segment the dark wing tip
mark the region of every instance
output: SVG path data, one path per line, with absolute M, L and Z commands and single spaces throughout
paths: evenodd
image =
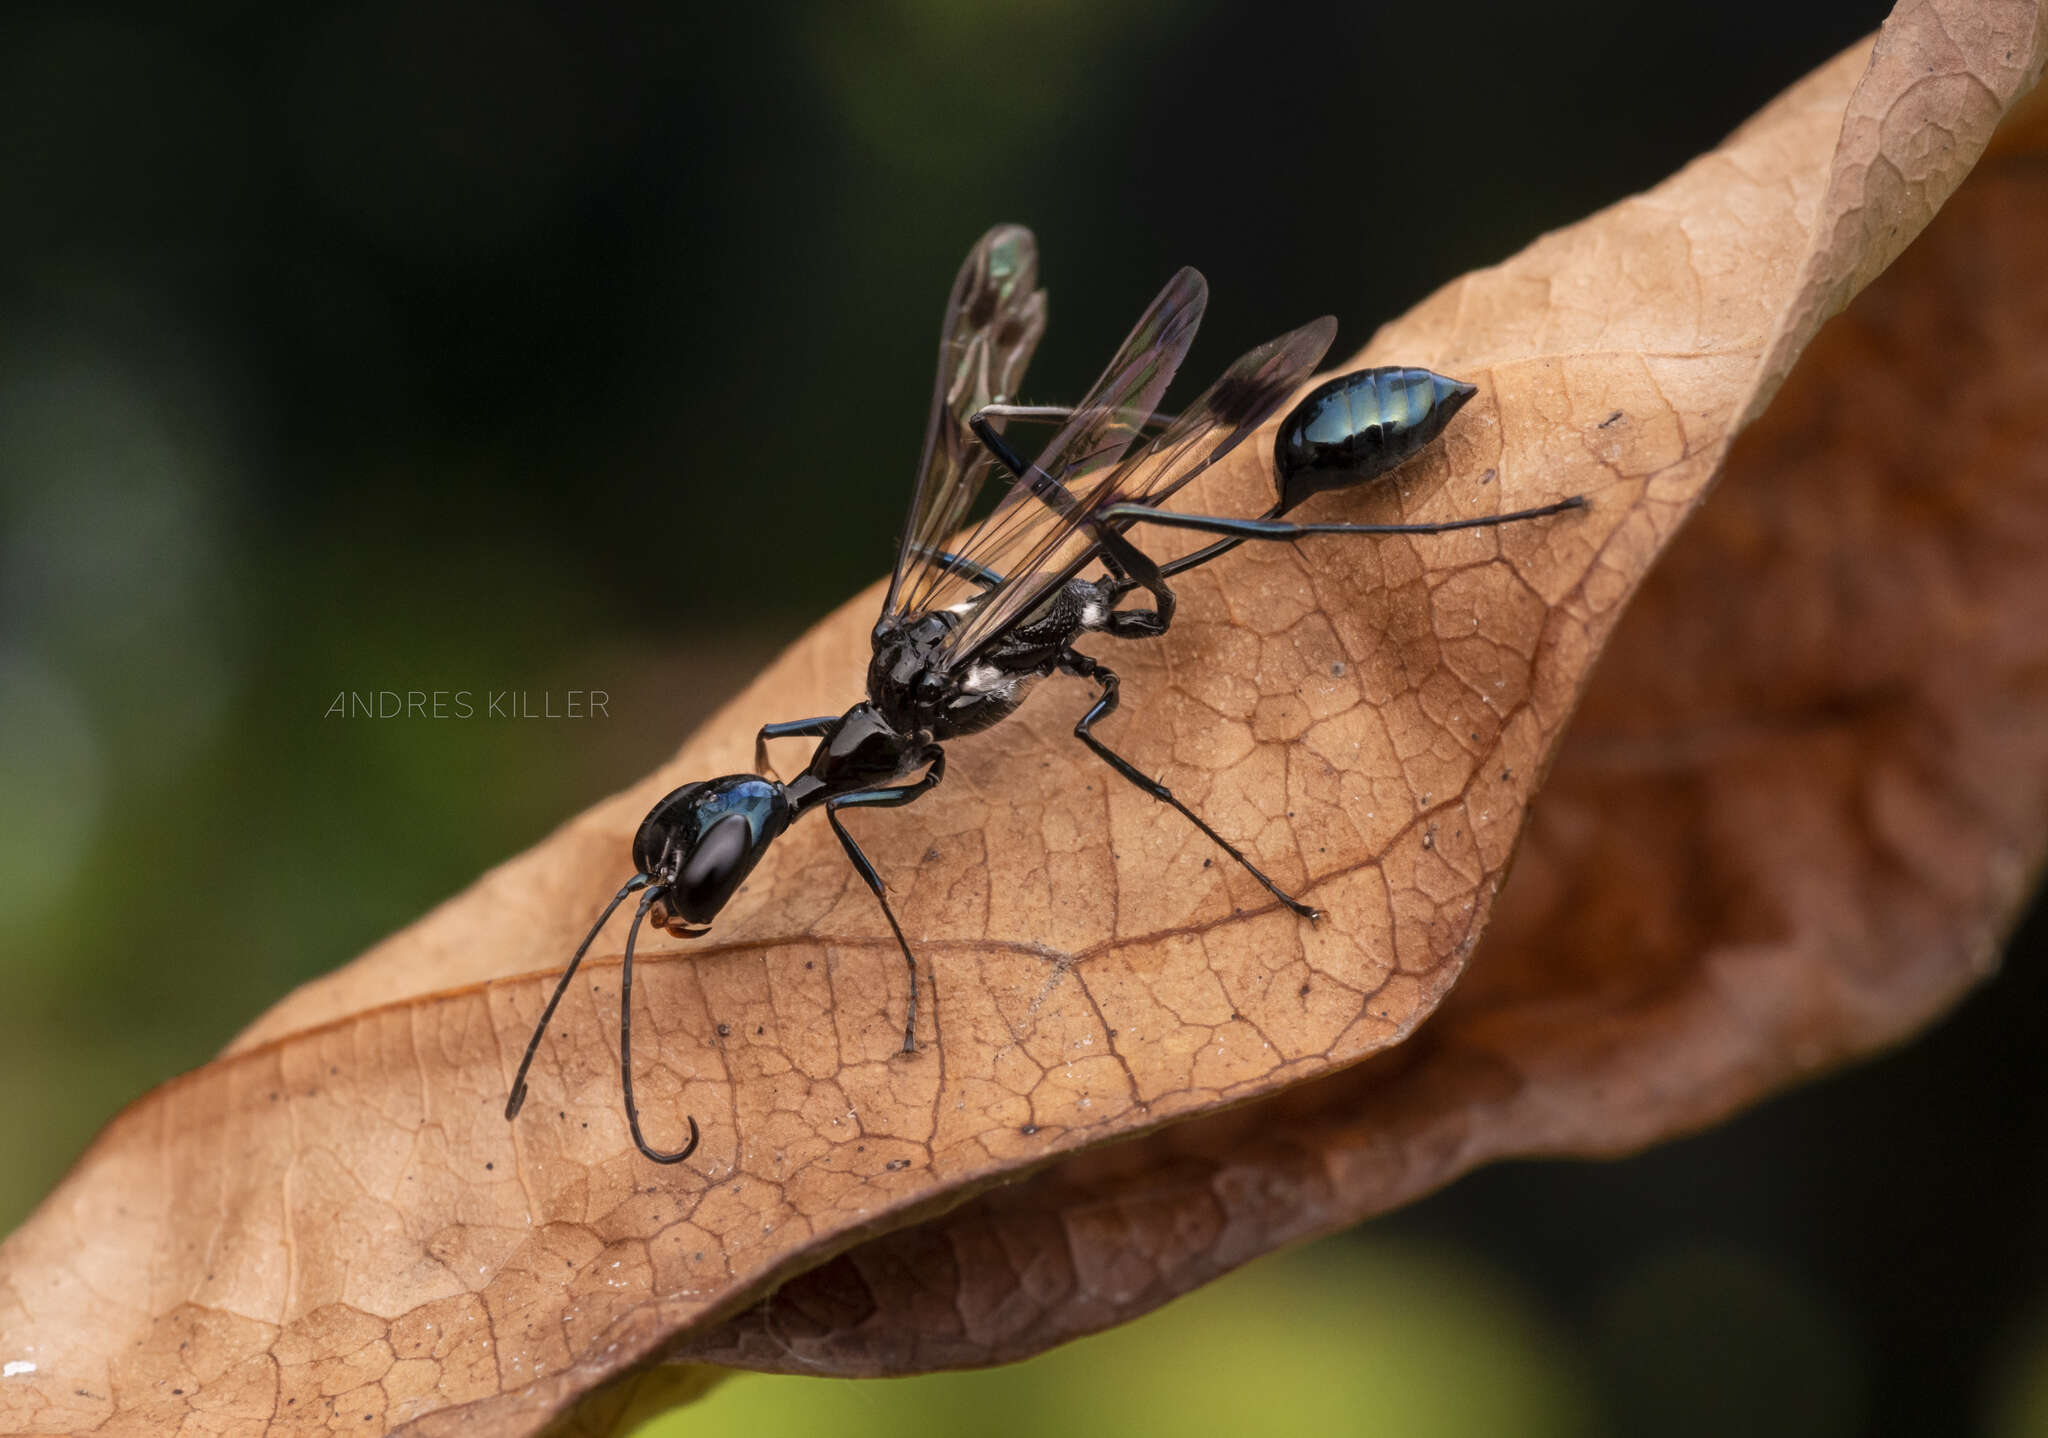
M 1214 386 L 1205 404 L 1217 423 L 1233 427 L 1262 421 L 1323 358 L 1336 334 L 1336 319 L 1324 315 L 1261 346 L 1240 358 Z

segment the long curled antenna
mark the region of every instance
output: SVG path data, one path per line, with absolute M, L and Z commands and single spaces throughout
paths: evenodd
M 690 1137 L 680 1150 L 669 1152 L 653 1149 L 642 1135 L 633 1089 L 631 1054 L 631 999 L 634 947 L 641 924 L 650 906 L 668 891 L 662 886 L 648 888 L 642 898 L 628 932 L 622 961 L 620 1057 L 624 1104 L 633 1140 L 643 1155 L 657 1164 L 676 1164 L 689 1157 L 698 1146 L 700 1134 L 693 1116 L 687 1117 Z
M 696 1149 L 701 1134 L 693 1117 L 688 1120 L 690 1137 L 684 1148 L 671 1153 L 653 1149 L 642 1136 L 632 1089 L 630 1049 L 630 1004 L 634 942 L 642 920 L 652 903 L 667 891 L 662 887 L 651 888 L 653 876 L 639 872 L 616 893 L 576 950 L 536 1024 L 513 1081 L 504 1113 L 508 1122 L 516 1118 L 528 1096 L 527 1075 L 547 1027 L 588 950 L 619 905 L 638 890 L 647 889 L 629 930 L 622 968 L 621 1031 L 622 1084 L 631 1134 L 638 1149 L 652 1161 L 664 1164 L 680 1163 Z

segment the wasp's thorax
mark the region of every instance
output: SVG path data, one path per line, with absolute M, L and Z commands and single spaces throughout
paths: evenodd
M 891 783 L 917 770 L 932 736 L 910 728 L 898 728 L 876 704 L 864 701 L 852 707 L 823 735 L 803 773 L 789 783 L 787 790 L 795 814 L 839 796 Z
M 958 621 L 958 615 L 942 612 L 922 616 L 916 623 L 900 627 L 878 628 L 873 637 L 873 652 L 867 676 L 867 691 L 877 709 L 893 721 L 892 727 L 916 728 L 918 719 L 946 701 L 946 667 L 936 659 L 939 648 Z

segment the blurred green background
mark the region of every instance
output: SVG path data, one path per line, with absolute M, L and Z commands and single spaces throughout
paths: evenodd
M 695 7 L 429 0 L 319 8 L 188 2 L 0 8 L 0 1066 L 0 1229 L 14 1225 L 123 1101 L 205 1058 L 291 985 L 334 966 L 652 764 L 779 644 L 886 565 L 924 415 L 939 306 L 966 245 L 998 219 L 1038 230 L 1054 309 L 1030 397 L 1070 400 L 1172 268 L 1196 263 L 1214 286 L 1195 371 L 1322 311 L 1341 316 L 1340 353 L 1440 283 L 1666 175 L 1882 16 L 1879 3 L 1563 4 L 1369 5 L 1309 0 Z M 1800 1433 L 2048 1432 L 2048 1247 L 2038 1223 L 2048 1137 L 2036 1071 L 2045 1001 L 2037 919 L 2004 976 L 1913 1049 L 1624 1164 L 1501 1166 L 1371 1228 L 1253 1269 L 1127 1329 L 1004 1372 L 866 1385 L 739 1379 L 659 1432 L 1248 1431 Z M 324 718 L 342 692 L 607 690 L 608 718 Z

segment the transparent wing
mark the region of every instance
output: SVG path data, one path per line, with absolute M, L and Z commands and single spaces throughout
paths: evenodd
M 1206 304 L 1207 284 L 1196 270 L 1183 269 L 1166 285 L 1134 327 L 1088 395 L 1077 405 L 1021 479 L 1013 480 L 993 511 L 962 541 L 954 553 L 974 565 L 1003 577 L 992 593 L 959 574 L 932 569 L 920 575 L 921 585 L 901 596 L 904 612 L 923 613 L 977 600 L 979 612 L 1033 585 L 1032 557 L 1073 535 L 1086 519 L 1077 495 L 1111 470 L 1134 442 L 1186 354 Z
M 1021 226 L 1005 225 L 989 229 L 972 248 L 956 277 L 942 325 L 935 389 L 917 481 L 879 625 L 919 607 L 907 601 L 940 577 L 933 558 L 964 523 L 994 462 L 968 429 L 966 420 L 986 404 L 1011 399 L 1046 325 L 1046 291 L 1037 287 L 1038 257 L 1033 233 Z
M 1037 522 L 1025 547 L 1004 554 L 1008 569 L 979 553 L 980 530 L 968 547 L 967 556 L 1004 572 L 1005 581 L 954 628 L 941 652 L 948 668 L 965 664 L 985 645 L 1035 609 L 1045 596 L 1098 556 L 1104 533 L 1121 533 L 1132 521 L 1098 521 L 1092 517 L 1111 504 L 1126 503 L 1160 504 L 1259 429 L 1314 371 L 1335 336 L 1336 321 L 1326 316 L 1252 350 L 1240 358 L 1152 442 L 1118 464 L 1079 467 L 1067 473 L 1063 494 L 1049 500 L 1031 494 L 1028 482 L 1062 472 L 1044 460 L 1011 489 L 993 519 L 1008 510 L 1035 512 L 1054 518 Z

